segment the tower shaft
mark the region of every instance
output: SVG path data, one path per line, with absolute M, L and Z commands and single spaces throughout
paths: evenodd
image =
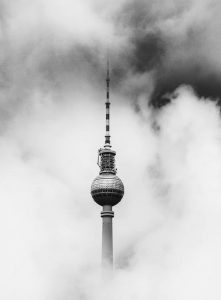
M 106 205 L 104 206 L 103 207 L 103 211 L 101 212 L 102 222 L 102 267 L 107 270 L 112 269 L 113 265 L 113 238 L 112 223 L 112 219 L 114 216 L 114 211 L 113 213 L 112 208 L 110 205 Z

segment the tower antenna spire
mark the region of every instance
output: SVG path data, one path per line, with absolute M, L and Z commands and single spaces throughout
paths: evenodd
M 106 100 L 105 104 L 106 108 L 106 130 L 105 139 L 105 143 L 104 147 L 107 148 L 111 148 L 110 135 L 110 69 L 109 56 L 107 56 L 107 66 L 106 83 Z

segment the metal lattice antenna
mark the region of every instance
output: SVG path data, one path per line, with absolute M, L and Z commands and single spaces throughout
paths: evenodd
M 106 103 L 105 101 L 106 109 L 106 128 L 105 143 L 104 147 L 107 148 L 107 147 L 109 148 L 111 147 L 110 138 L 110 78 L 109 61 L 109 57 L 107 60 L 107 68 L 106 85 Z

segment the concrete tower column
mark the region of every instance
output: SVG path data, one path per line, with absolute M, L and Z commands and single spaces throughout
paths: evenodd
M 102 222 L 102 266 L 106 269 L 112 269 L 113 265 L 113 240 L 112 223 L 112 219 L 114 216 L 114 212 L 112 211 L 112 207 L 109 205 L 104 205 L 103 207 L 103 211 L 101 212 Z

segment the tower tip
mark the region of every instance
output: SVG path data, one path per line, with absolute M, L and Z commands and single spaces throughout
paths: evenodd
M 110 81 L 110 69 L 109 56 L 107 59 L 107 70 L 106 81 Z

